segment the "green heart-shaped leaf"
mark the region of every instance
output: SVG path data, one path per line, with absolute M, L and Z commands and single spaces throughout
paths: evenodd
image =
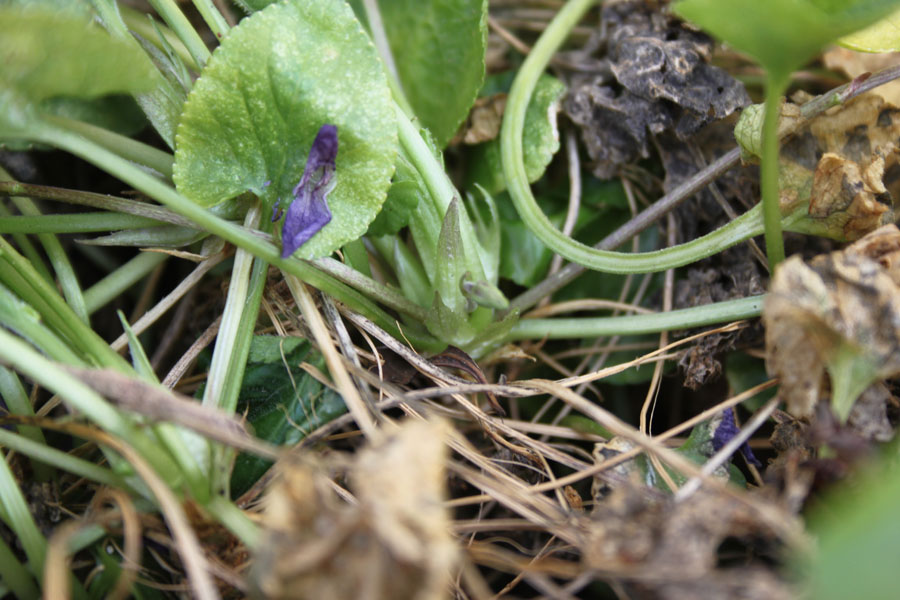
M 381 207 L 388 189 L 397 151 L 396 118 L 386 78 L 374 49 L 348 5 L 341 0 L 295 1 L 274 4 L 240 22 L 216 50 L 188 97 L 177 133 L 174 178 L 179 191 L 199 204 L 213 205 L 252 189 L 269 207 L 279 198 L 286 202 L 301 177 L 312 141 L 323 124 L 337 125 L 339 141 L 334 188 L 327 197 L 333 220 L 297 251 L 297 257 L 310 258 L 326 255 L 345 243 L 362 235 Z

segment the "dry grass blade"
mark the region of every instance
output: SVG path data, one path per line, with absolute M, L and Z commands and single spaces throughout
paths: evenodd
M 528 380 L 527 385 L 539 388 L 559 398 L 603 426 L 613 433 L 642 447 L 645 451 L 654 453 L 663 461 L 687 476 L 699 478 L 712 489 L 723 492 L 754 510 L 762 522 L 767 524 L 783 538 L 792 544 L 802 547 L 806 546 L 808 542 L 800 524 L 794 517 L 777 507 L 767 503 L 718 480 L 704 474 L 697 465 L 680 454 L 664 446 L 656 439 L 646 436 L 611 413 L 555 382 L 538 380 Z
M 204 275 L 225 259 L 228 253 L 224 252 L 219 252 L 207 258 L 186 277 L 168 294 L 163 298 L 151 309 L 145 313 L 131 325 L 135 335 L 140 335 L 152 325 L 197 284 Z M 127 347 L 128 339 L 124 333 L 109 345 L 115 350 L 120 351 Z
M 360 428 L 369 439 L 377 439 L 379 435 L 373 417 L 343 364 L 340 356 L 333 344 L 330 334 L 315 303 L 305 285 L 295 277 L 285 274 L 285 279 L 308 325 L 319 348 L 325 359 L 332 377 L 348 408 Z
M 117 521 L 121 521 L 125 543 L 121 574 L 107 597 L 116 600 L 128 597 L 131 592 L 131 587 L 136 580 L 140 568 L 141 536 L 141 520 L 133 503 L 125 492 L 105 487 L 97 493 L 92 502 L 92 507 L 98 507 L 106 502 L 115 504 L 117 508 L 103 511 L 90 510 L 84 519 L 67 522 L 57 529 L 49 540 L 44 575 L 44 597 L 65 600 L 71 597 L 68 577 L 69 543 L 76 534 L 88 527 L 98 525 L 107 528 Z
M 64 368 L 96 391 L 127 410 L 146 416 L 156 421 L 171 422 L 193 430 L 208 438 L 265 458 L 276 459 L 281 455 L 278 449 L 252 436 L 241 421 L 231 415 L 179 395 L 162 387 L 149 384 L 127 376 L 110 369 L 83 369 L 72 367 Z

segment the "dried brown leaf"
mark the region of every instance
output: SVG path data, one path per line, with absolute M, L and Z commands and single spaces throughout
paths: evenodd
M 800 230 L 840 240 L 853 241 L 881 226 L 895 221 L 894 199 L 899 191 L 893 183 L 900 158 L 896 142 L 900 135 L 900 109 L 871 92 L 857 97 L 843 105 L 812 120 L 808 127 L 786 144 L 781 154 L 781 202 L 785 215 L 809 200 L 809 218 L 797 225 Z
M 453 142 L 461 141 L 465 144 L 474 145 L 493 140 L 498 136 L 506 104 L 507 95 L 503 93 L 477 99 L 472 108 L 466 121 L 457 135 Z
M 310 458 L 294 456 L 281 464 L 281 476 L 269 493 L 265 515 L 265 538 L 257 553 L 251 579 L 259 596 L 271 599 L 329 598 L 334 600 L 364 598 L 375 600 L 437 600 L 448 596 L 451 573 L 457 562 L 457 548 L 451 536 L 449 515 L 444 507 L 444 493 L 447 426 L 444 422 L 409 421 L 393 434 L 359 453 L 349 468 L 349 477 L 357 503 L 348 505 L 337 498 L 326 467 Z
M 640 598 L 791 598 L 788 585 L 759 564 L 754 564 L 749 554 L 747 564 L 723 568 L 719 566 L 720 545 L 727 539 L 742 540 L 750 547 L 777 546 L 777 536 L 757 519 L 747 506 L 720 492 L 704 490 L 691 497 L 691 502 L 675 502 L 671 497 L 663 498 L 649 496 L 632 484 L 619 486 L 595 507 L 592 526 L 582 551 L 587 567 L 609 569 L 613 564 L 633 574 L 625 590 Z
M 766 331 L 768 369 L 781 378 L 780 393 L 786 402 L 789 412 L 798 416 L 810 415 L 821 396 L 824 372 L 842 352 L 851 351 L 863 356 L 874 374 L 882 378 L 900 373 L 900 263 L 900 231 L 892 224 L 876 230 L 842 251 L 816 257 L 807 264 L 796 256 L 783 263 L 776 272 L 763 312 Z

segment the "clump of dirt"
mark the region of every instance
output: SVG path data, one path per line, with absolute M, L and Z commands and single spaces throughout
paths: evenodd
M 709 123 L 723 118 L 751 102 L 743 86 L 723 70 L 709 64 L 713 43 L 709 37 L 689 27 L 666 11 L 654 10 L 649 3 L 638 0 L 619 0 L 603 3 L 601 28 L 582 50 L 568 55 L 567 61 L 588 68 L 570 73 L 568 82 L 570 90 L 562 108 L 570 119 L 581 127 L 583 139 L 593 163 L 593 173 L 601 179 L 613 177 L 622 165 L 649 156 L 651 140 L 663 134 L 672 134 L 680 141 L 686 141 Z

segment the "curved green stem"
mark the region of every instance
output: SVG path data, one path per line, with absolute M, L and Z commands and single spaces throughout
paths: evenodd
M 501 131 L 501 160 L 510 195 L 520 216 L 532 232 L 546 245 L 567 259 L 591 269 L 618 274 L 657 272 L 695 262 L 759 233 L 760 215 L 753 209 L 727 225 L 703 238 L 659 251 L 636 254 L 597 250 L 574 240 L 558 231 L 541 210 L 531 192 L 525 170 L 522 137 L 527 106 L 537 81 L 552 56 L 564 41 L 569 32 L 593 4 L 595 0 L 570 0 L 548 26 L 522 65 L 510 91 Z
M 511 341 L 527 339 L 574 339 L 618 335 L 633 335 L 685 329 L 756 317 L 760 315 L 765 296 L 760 295 L 668 312 L 614 317 L 576 318 L 522 319 L 513 326 L 505 341 Z
M 423 350 L 436 351 L 443 349 L 444 345 L 430 335 L 405 329 L 402 334 L 394 319 L 362 294 L 328 276 L 309 264 L 297 259 L 282 259 L 278 248 L 271 242 L 245 231 L 242 227 L 215 216 L 207 210 L 184 197 L 167 185 L 102 147 L 62 128 L 47 125 L 43 127 L 35 127 L 31 132 L 35 140 L 55 146 L 79 156 L 101 168 L 197 224 L 199 228 L 224 239 L 308 283 L 370 319 L 400 339 L 405 335 L 414 346 Z
M 776 267 L 785 257 L 782 229 L 779 190 L 779 150 L 778 125 L 782 92 L 786 89 L 790 77 L 769 72 L 766 87 L 763 128 L 763 151 L 761 159 L 761 191 L 764 219 L 766 252 L 769 263 L 770 273 L 774 273 Z

